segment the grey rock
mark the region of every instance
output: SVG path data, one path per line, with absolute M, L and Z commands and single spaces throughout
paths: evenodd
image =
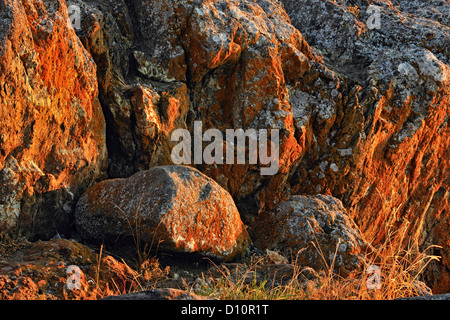
M 193 293 L 177 289 L 165 288 L 161 289 L 153 289 L 135 293 L 123 294 L 125 295 L 108 296 L 101 299 L 102 300 L 215 300 L 215 299 L 207 297 L 197 295 Z
M 330 196 L 318 195 L 316 196 L 292 196 L 287 200 L 279 204 L 271 211 L 255 220 L 250 226 L 250 232 L 255 245 L 261 248 L 281 251 L 288 257 L 306 267 L 311 267 L 316 270 L 327 270 L 332 269 L 343 274 L 347 274 L 361 266 L 364 261 L 364 252 L 369 246 L 357 226 L 347 215 L 341 201 Z
M 445 293 L 447 294 L 440 294 L 432 295 L 420 296 L 404 298 L 395 299 L 397 300 L 401 300 L 405 301 L 410 300 L 420 300 L 439 301 L 443 301 L 450 300 L 450 293 Z

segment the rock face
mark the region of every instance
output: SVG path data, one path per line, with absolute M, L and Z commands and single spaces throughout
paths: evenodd
M 440 300 L 442 301 L 446 300 L 450 300 L 450 294 L 441 294 L 437 295 L 432 295 L 422 296 L 407 298 L 401 298 L 397 300 Z
M 297 163 L 305 147 L 307 132 L 297 125 L 289 98 L 289 83 L 300 81 L 304 90 L 314 96 L 314 92 L 338 86 L 338 79 L 319 62 L 320 58 L 313 54 L 300 33 L 291 25 L 288 17 L 278 1 L 177 1 L 174 5 L 173 1 L 116 1 L 114 6 L 109 5 L 110 1 L 102 0 L 93 2 L 70 1 L 82 7 L 82 28 L 78 33 L 83 43 L 92 54 L 100 68 L 98 74 L 101 100 L 105 108 L 108 132 L 108 145 L 112 161 L 109 169 L 110 177 L 127 177 L 138 170 L 143 170 L 153 166 L 171 164 L 170 151 L 174 144 L 169 139 L 174 128 L 186 128 L 193 132 L 193 121 L 202 121 L 204 132 L 210 128 L 219 129 L 224 135 L 226 129 L 280 129 L 279 170 L 274 177 L 261 177 L 258 165 L 243 164 L 239 165 L 198 165 L 198 169 L 210 176 L 231 193 L 246 218 L 251 219 L 251 213 L 257 213 L 279 201 L 290 169 Z
M 434 253 L 443 257 L 442 264 L 432 262 L 426 277 L 435 292 L 446 292 L 450 289 L 448 260 L 449 252 L 449 199 L 450 135 L 448 126 L 450 73 L 448 40 L 450 36 L 448 21 L 449 6 L 447 1 L 397 1 L 395 5 L 389 1 L 370 1 L 378 7 L 369 9 L 369 2 L 362 0 L 337 2 L 325 0 L 282 0 L 293 23 L 302 33 L 310 45 L 323 55 L 324 63 L 342 80 L 341 106 L 330 111 L 328 131 L 314 124 L 317 118 L 306 94 L 300 92 L 291 96 L 308 116 L 310 136 L 317 137 L 298 170 L 293 171 L 289 182 L 292 192 L 303 194 L 328 193 L 342 200 L 350 215 L 360 227 L 367 239 L 375 244 L 383 242 L 387 234 L 407 223 L 409 236 L 423 249 L 433 244 L 443 246 Z M 380 25 L 376 25 L 377 11 Z
M 169 26 L 158 17 L 158 12 L 150 13 L 154 5 L 161 10 L 160 5 L 152 1 L 132 1 L 127 4 L 122 0 L 117 1 L 105 0 L 84 2 L 69 0 L 67 4 L 79 6 L 81 15 L 81 29 L 77 30 L 80 39 L 98 65 L 99 98 L 103 106 L 107 125 L 107 143 L 111 161 L 108 172 L 110 178 L 128 177 L 140 170 L 146 170 L 153 166 L 173 164 L 169 155 L 174 144 L 170 139 L 170 134 L 174 129 L 185 128 L 188 114 L 191 110 L 184 62 L 178 46 L 173 53 L 171 39 L 162 31 L 150 26 L 159 22 L 166 30 Z M 171 72 L 177 74 L 176 78 L 172 78 Z M 155 37 L 156 30 L 159 36 Z M 165 71 L 164 66 L 170 69 Z
M 243 253 L 249 243 L 248 235 L 232 197 L 215 182 L 195 169 L 181 166 L 165 166 L 139 172 L 127 179 L 106 180 L 89 189 L 79 200 L 76 210 L 76 226 L 83 239 L 109 242 L 115 240 L 120 236 L 131 235 L 148 243 L 161 243 L 160 247 L 181 252 L 196 253 L 220 259 L 229 260 Z
M 148 123 L 147 115 L 157 115 L 153 127 L 186 128 L 193 132 L 193 120 L 202 120 L 204 130 L 211 128 L 277 128 L 281 130 L 279 173 L 272 177 L 261 177 L 255 165 L 198 165 L 200 170 L 213 178 L 233 196 L 244 220 L 250 223 L 256 213 L 271 208 L 287 194 L 330 194 L 342 200 L 369 241 L 382 242 L 389 228 L 396 229 L 403 223 L 409 223 L 409 232 L 423 249 L 432 244 L 443 246 L 436 254 L 448 257 L 448 202 L 449 134 L 447 118 L 448 110 L 448 21 L 444 19 L 448 7 L 443 1 L 423 2 L 399 1 L 397 7 L 387 2 L 373 2 L 380 7 L 381 26 L 378 30 L 368 2 L 362 0 L 337 2 L 325 0 L 282 1 L 290 18 L 276 1 L 179 1 L 175 6 L 167 1 L 133 1 L 108 7 L 108 0 L 82 4 L 85 11 L 80 38 L 102 68 L 99 72 L 100 98 L 106 107 L 111 156 L 110 174 L 114 177 L 126 177 L 137 170 L 170 163 L 170 131 L 150 130 L 151 135 L 137 133 L 133 118 L 139 123 Z M 432 264 L 434 271 L 429 280 L 442 288 L 450 286 L 435 279 L 449 273 L 446 261 L 440 266 Z M 173 103 L 175 121 L 158 114 L 168 108 L 157 99 L 164 91 Z
M 364 258 L 364 251 L 369 246 L 355 224 L 348 216 L 340 200 L 329 196 L 318 195 L 314 196 L 292 196 L 286 201 L 279 203 L 269 214 L 261 216 L 253 222 L 249 230 L 255 245 L 261 248 L 275 250 L 279 250 L 304 266 L 311 267 L 316 270 L 328 270 L 333 267 L 338 272 L 345 276 L 362 265 Z
M 105 123 L 98 97 L 96 77 L 96 65 L 77 37 L 74 31 L 67 26 L 68 14 L 64 1 L 0 1 L 0 116 L 2 120 L 0 126 L 0 230 L 20 229 L 24 234 L 39 237 L 51 237 L 57 232 L 69 234 L 76 200 L 87 187 L 105 174 L 107 162 L 105 138 Z

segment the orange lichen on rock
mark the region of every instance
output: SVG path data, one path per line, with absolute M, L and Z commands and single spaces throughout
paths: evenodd
M 113 241 L 120 236 L 132 236 L 148 243 L 160 243 L 161 248 L 182 252 L 201 254 L 218 259 L 229 260 L 243 254 L 250 242 L 246 229 L 234 204 L 232 197 L 215 182 L 195 169 L 181 166 L 154 167 L 147 171 L 142 171 L 127 179 L 106 180 L 89 189 L 80 199 L 77 205 L 76 214 L 77 228 L 83 238 L 92 241 Z
M 10 229 L 20 225 L 22 230 L 33 235 L 48 237 L 58 232 L 69 233 L 68 224 L 75 199 L 94 181 L 104 175 L 107 156 L 105 141 L 105 125 L 102 111 L 97 96 L 96 65 L 79 41 L 73 29 L 68 27 L 68 14 L 64 1 L 7 1 L 2 10 L 12 13 L 5 21 L 9 27 L 3 28 L 0 34 L 1 43 L 5 43 L 0 53 L 0 115 L 2 122 L 0 129 L 0 175 L 1 185 L 0 225 Z
M 100 180 L 108 178 L 128 178 L 137 172 L 171 164 L 172 131 L 184 128 L 193 133 L 195 121 L 201 121 L 203 130 L 218 129 L 224 136 L 227 129 L 279 130 L 279 168 L 274 176 L 261 176 L 262 163 L 228 164 L 196 164 L 197 169 L 216 181 L 222 188 L 214 200 L 193 202 L 207 184 L 181 181 L 178 174 L 161 173 L 155 176 L 167 182 L 166 191 L 176 188 L 185 199 L 171 193 L 151 204 L 144 213 L 165 203 L 179 203 L 165 218 L 151 210 L 152 223 L 143 222 L 142 231 L 150 242 L 157 236 L 171 249 L 228 258 L 248 240 L 240 218 L 246 223 L 263 217 L 290 195 L 326 195 L 338 198 L 369 241 L 379 244 L 386 240 L 402 242 L 402 237 L 391 238 L 391 233 L 404 227 L 419 250 L 437 244 L 434 254 L 442 256 L 441 261 L 432 261 L 423 276 L 434 290 L 449 291 L 449 255 L 450 133 L 448 124 L 450 73 L 444 1 L 433 1 L 436 10 L 429 10 L 428 2 L 400 0 L 394 6 L 380 6 L 384 25 L 382 29 L 373 28 L 363 18 L 370 2 L 357 0 L 358 9 L 332 0 L 219 0 L 215 1 L 117 0 L 112 7 L 109 0 L 79 1 L 82 23 L 76 32 L 67 25 L 68 16 L 65 0 L 2 0 L 0 4 L 0 130 L 0 230 L 16 229 L 32 237 L 49 238 L 58 232 L 64 235 L 71 232 L 76 202 L 83 192 Z M 148 181 L 139 175 L 133 178 L 142 190 L 127 180 L 106 181 L 92 188 L 78 205 L 87 209 L 79 216 L 92 223 L 77 222 L 85 236 L 96 240 L 114 238 L 121 233 L 131 235 L 128 224 Z M 209 247 L 197 239 L 199 235 L 215 246 Z M 128 217 L 120 217 L 116 202 Z M 239 215 L 231 203 L 230 195 L 240 210 Z M 158 180 L 151 185 L 159 190 Z

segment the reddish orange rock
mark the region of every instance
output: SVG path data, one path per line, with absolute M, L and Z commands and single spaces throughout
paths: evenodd
M 295 87 L 291 91 L 299 107 L 297 111 L 308 134 L 306 156 L 290 178 L 291 192 L 302 194 L 330 194 L 342 200 L 350 215 L 360 227 L 367 240 L 376 245 L 383 244 L 388 237 L 391 243 L 401 246 L 414 246 L 421 250 L 436 244 L 433 254 L 443 257 L 440 262 L 433 261 L 424 272 L 427 283 L 435 293 L 450 291 L 450 266 L 448 258 L 450 251 L 449 195 L 450 191 L 450 131 L 448 117 L 450 110 L 450 77 L 448 21 L 444 17 L 449 7 L 447 1 L 418 1 L 398 0 L 394 6 L 377 5 L 363 0 L 341 2 L 329 0 L 282 0 L 294 26 L 298 28 L 310 45 L 321 52 L 329 68 L 339 75 L 341 89 L 327 92 L 323 97 L 336 97 L 338 104 L 331 109 L 328 99 L 312 99 Z M 379 13 L 379 28 L 373 26 Z M 408 241 L 404 241 L 404 235 L 397 230 L 405 230 Z
M 19 227 L 21 231 L 32 236 L 51 237 L 57 232 L 68 234 L 75 201 L 90 184 L 105 175 L 107 155 L 105 141 L 105 123 L 98 97 L 95 63 L 79 41 L 73 29 L 67 27 L 68 15 L 65 2 L 56 0 L 43 1 L 37 0 L 1 1 L 0 60 L 0 168 L 0 230 Z

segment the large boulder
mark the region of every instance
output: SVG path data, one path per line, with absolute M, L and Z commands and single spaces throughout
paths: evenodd
M 107 165 L 107 153 L 105 139 L 105 123 L 98 97 L 96 65 L 77 37 L 73 29 L 68 26 L 68 14 L 65 2 L 61 0 L 15 0 L 0 2 L 0 122 L 0 231 L 18 229 L 24 234 L 34 237 L 49 238 L 57 232 L 68 235 L 73 218 L 73 211 L 77 199 L 90 185 L 105 176 Z
M 287 256 L 304 266 L 311 267 L 316 270 L 334 270 L 342 275 L 346 275 L 362 266 L 364 259 L 365 250 L 369 248 L 369 244 L 365 240 L 358 227 L 347 215 L 341 201 L 330 196 L 319 195 L 315 196 L 292 196 L 287 200 L 280 203 L 269 213 L 259 216 L 250 226 L 250 232 L 255 245 L 262 249 L 279 250 Z
M 127 235 L 156 246 L 160 242 L 160 247 L 180 252 L 195 253 L 219 259 L 229 260 L 243 253 L 250 241 L 245 227 L 242 222 L 238 211 L 231 196 L 214 181 L 193 168 L 180 166 L 165 166 L 139 172 L 127 179 L 106 180 L 89 189 L 79 200 L 76 210 L 76 227 L 82 238 L 91 241 L 110 242 Z

